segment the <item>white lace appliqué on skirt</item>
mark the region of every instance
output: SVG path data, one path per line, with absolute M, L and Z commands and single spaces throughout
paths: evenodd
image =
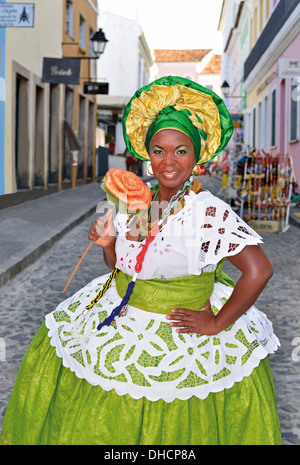
M 120 395 L 128 394 L 137 399 L 143 396 L 152 401 L 162 399 L 167 402 L 171 402 L 175 399 L 186 399 L 193 396 L 203 399 L 211 392 L 217 392 L 230 387 L 250 374 L 263 358 L 277 349 L 279 342 L 273 332 L 272 325 L 265 315 L 254 307 L 250 309 L 230 327 L 215 336 L 205 336 L 193 334 L 180 334 L 170 327 L 165 315 L 143 311 L 129 305 L 125 316 L 118 317 L 110 326 L 97 331 L 97 327 L 121 300 L 118 295 L 114 284 L 91 310 L 84 312 L 85 306 L 94 298 L 101 286 L 107 280 L 108 274 L 93 281 L 70 298 L 60 304 L 57 309 L 46 317 L 46 324 L 49 329 L 49 336 L 58 356 L 62 358 L 64 366 L 70 368 L 79 378 L 83 378 L 93 385 L 98 385 L 107 391 L 114 389 Z M 216 282 L 210 301 L 214 312 L 218 312 L 232 292 L 232 288 Z

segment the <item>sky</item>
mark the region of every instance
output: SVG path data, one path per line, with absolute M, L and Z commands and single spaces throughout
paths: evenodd
M 137 18 L 145 34 L 146 39 L 150 48 L 155 49 L 202 49 L 209 48 L 214 49 L 216 53 L 222 53 L 222 33 L 217 31 L 223 0 L 99 0 L 99 8 L 131 19 Z M 101 23 L 101 11 L 100 13 L 100 25 Z

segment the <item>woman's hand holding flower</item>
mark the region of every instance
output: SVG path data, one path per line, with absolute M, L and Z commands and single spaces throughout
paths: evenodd
M 114 209 L 109 209 L 105 217 L 101 217 L 96 219 L 93 223 L 90 229 L 88 239 L 104 248 L 115 245 L 115 239 L 116 233 L 115 228 L 113 222 L 113 213 Z

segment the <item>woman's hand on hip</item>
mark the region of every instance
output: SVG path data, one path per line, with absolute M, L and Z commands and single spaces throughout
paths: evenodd
M 195 311 L 187 309 L 175 308 L 171 310 L 172 314 L 166 316 L 166 318 L 171 321 L 169 326 L 176 328 L 177 333 L 195 333 L 208 336 L 218 334 L 215 325 L 215 317 L 211 309 L 210 301 L 208 300 L 205 305 L 205 308 L 201 311 Z

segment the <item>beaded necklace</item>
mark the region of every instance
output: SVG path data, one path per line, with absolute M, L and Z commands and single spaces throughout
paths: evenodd
M 158 187 L 154 195 L 149 208 L 148 221 L 148 223 L 149 225 L 150 221 L 152 213 L 152 206 L 159 192 L 159 188 Z M 139 239 L 139 242 L 141 242 L 144 236 L 143 235 L 142 233 Z M 130 221 L 132 217 L 133 216 L 131 216 Z
M 161 226 L 165 220 L 172 212 L 172 210 L 178 201 L 182 201 L 184 195 L 185 195 L 189 189 L 197 193 L 202 190 L 202 185 L 196 180 L 191 185 L 191 181 L 187 182 L 181 190 L 170 200 L 168 208 L 165 211 L 165 215 L 154 227 L 146 240 L 142 250 L 137 257 L 137 262 L 134 276 L 132 281 L 129 285 L 125 296 L 120 305 L 114 309 L 112 314 L 104 322 L 99 325 L 96 330 L 100 330 L 105 325 L 109 326 L 117 315 L 126 315 L 127 305 L 130 297 L 132 293 L 137 276 L 142 266 L 142 262 L 149 244 L 152 242 L 159 231 Z M 94 299 L 86 306 L 82 316 L 96 304 L 110 287 L 119 270 L 114 267 L 108 279 L 102 287 Z M 127 225 L 133 217 L 131 214 L 127 221 Z M 157 191 L 153 197 L 152 202 L 154 201 L 158 193 Z M 147 248 L 146 247 L 146 243 L 148 239 Z M 152 190 L 156 189 L 155 185 Z M 151 214 L 147 217 L 150 218 Z M 95 333 L 95 330 L 91 331 Z
M 192 179 L 187 180 L 182 189 L 178 192 L 171 198 L 167 207 L 164 213 L 163 218 L 158 221 L 151 230 L 141 250 L 137 256 L 135 268 L 134 267 L 135 272 L 133 277 L 127 288 L 126 293 L 124 297 L 119 305 L 113 309 L 112 313 L 101 323 L 97 327 L 98 330 L 100 330 L 105 326 L 109 326 L 116 317 L 119 316 L 122 310 L 127 307 L 129 301 L 131 296 L 139 273 L 141 272 L 145 255 L 151 242 L 153 241 L 159 232 L 161 227 L 163 223 L 171 213 L 177 202 L 185 195 L 189 188 L 192 182 Z M 109 279 L 111 284 L 111 279 L 114 269 Z M 157 195 L 158 190 L 155 197 L 152 201 L 151 206 Z M 150 210 L 149 219 L 152 212 Z M 105 283 L 104 287 L 107 287 Z M 88 307 L 90 308 L 91 303 Z

